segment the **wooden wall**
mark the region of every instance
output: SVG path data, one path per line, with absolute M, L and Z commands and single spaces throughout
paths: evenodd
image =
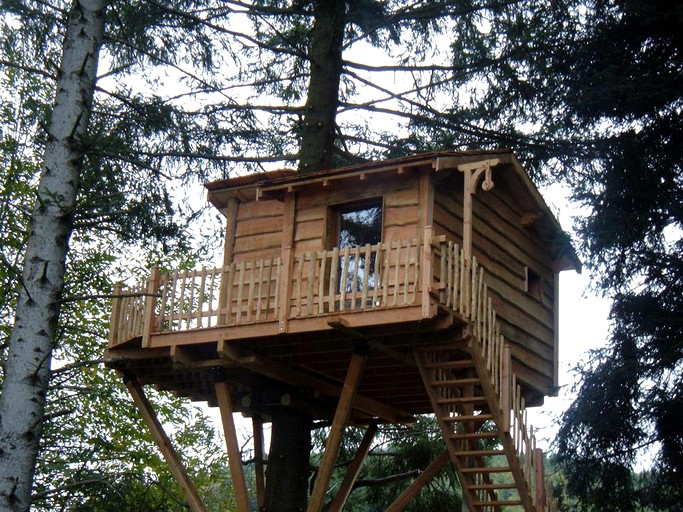
M 237 210 L 237 219 L 235 229 L 235 237 L 233 253 L 233 261 L 237 263 L 263 259 L 270 259 L 280 256 L 282 244 L 283 220 L 283 202 L 276 200 L 261 200 L 240 203 Z
M 544 252 L 542 241 L 534 238 L 533 233 L 521 224 L 523 212 L 502 181 L 494 176 L 495 187 L 489 193 L 479 189 L 473 199 L 473 254 L 486 270 L 487 281 L 504 336 L 511 342 L 514 370 L 520 379 L 544 394 L 549 394 L 554 386 L 556 360 L 554 319 L 554 273 L 551 267 L 551 256 Z M 434 224 L 437 236 L 443 234 L 458 244 L 462 244 L 462 177 L 456 172 L 438 183 L 435 191 Z M 527 291 L 527 278 L 529 271 L 540 278 L 540 291 L 537 297 Z

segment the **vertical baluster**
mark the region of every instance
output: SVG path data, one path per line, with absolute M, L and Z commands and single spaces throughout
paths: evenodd
M 417 301 L 418 288 L 420 272 L 420 267 L 422 256 L 421 245 L 419 239 L 412 239 L 414 240 L 410 243 L 415 245 L 415 258 L 413 286 L 412 297 L 411 303 L 415 304 Z M 424 264 L 428 264 L 425 260 Z M 429 256 L 431 257 L 431 251 Z
M 266 265 L 268 260 L 260 260 L 259 272 L 258 274 L 256 288 L 256 299 L 255 320 L 257 321 L 261 320 L 261 315 L 263 304 L 263 291 L 264 273 Z
M 390 282 L 390 269 L 391 243 L 382 244 L 383 259 L 382 280 L 382 306 L 387 308 L 388 304 L 388 293 Z
M 233 304 L 234 282 L 236 266 L 235 262 L 225 267 L 222 279 L 226 279 L 225 287 L 226 291 L 225 316 L 225 325 L 232 325 L 232 314 Z
M 246 313 L 247 311 L 247 322 L 251 322 L 252 319 L 253 305 L 256 286 L 257 266 L 262 266 L 262 260 L 257 260 L 249 263 L 249 267 L 250 271 L 249 276 L 249 288 L 248 295 Z
M 325 279 L 327 270 L 326 266 L 329 252 L 323 250 L 320 254 L 320 271 L 318 277 L 318 314 L 325 314 L 325 302 L 326 298 L 325 287 Z
M 309 256 L 309 269 L 307 277 L 307 316 L 312 316 L 313 312 L 313 308 L 315 299 L 314 293 L 315 289 L 315 273 L 317 262 L 316 251 L 310 251 Z
M 342 261 L 342 271 L 340 283 L 340 301 L 339 310 L 344 311 L 345 307 L 347 283 L 349 271 L 349 255 L 350 251 L 348 246 L 343 250 Z
M 295 310 L 295 317 L 301 317 L 302 296 L 303 292 L 302 288 L 303 270 L 304 262 L 305 258 L 305 254 L 301 254 L 297 260 L 298 268 L 296 274 L 296 287 Z
M 403 281 L 403 304 L 407 304 L 408 302 L 409 283 L 410 275 L 410 268 L 412 248 L 412 240 L 405 240 L 405 259 L 403 267 L 403 272 L 404 276 Z M 423 282 L 424 286 L 429 286 L 430 283 L 424 283 Z M 420 246 L 416 247 L 416 251 L 419 251 L 419 247 Z M 416 282 L 418 278 L 416 274 L 415 278 Z
M 363 274 L 361 296 L 361 310 L 366 308 L 368 294 L 369 278 L 371 262 L 371 248 L 370 244 L 366 244 L 365 247 L 363 259 Z
M 337 311 L 336 300 L 336 296 L 339 290 L 338 281 L 339 257 L 339 250 L 335 247 L 332 252 L 332 257 L 330 269 L 331 274 L 330 278 L 329 293 L 329 312 Z
M 400 262 L 401 247 L 400 240 L 394 243 L 396 251 L 395 250 L 396 257 L 395 255 L 394 277 L 393 282 L 394 286 L 392 304 L 394 306 L 396 306 L 398 302 L 399 288 L 399 284 Z
M 246 267 L 245 262 L 242 262 L 238 265 L 239 271 L 236 310 L 236 324 L 240 324 L 242 315 L 243 303 L 244 280 Z
M 374 254 L 373 265 L 373 290 L 372 307 L 377 307 L 379 304 L 379 292 L 382 287 L 381 282 L 384 271 L 382 267 L 382 244 L 376 244 L 372 249 Z
M 279 309 L 281 306 L 279 299 L 280 294 L 281 278 L 281 263 L 282 261 L 280 257 L 276 258 L 275 281 L 275 289 L 273 297 L 273 305 L 274 319 L 279 318 Z
M 168 287 L 168 281 L 169 281 L 167 273 L 163 273 L 160 278 L 161 298 L 159 302 L 159 313 L 157 319 L 156 331 L 163 332 L 165 329 L 165 318 L 167 313 Z

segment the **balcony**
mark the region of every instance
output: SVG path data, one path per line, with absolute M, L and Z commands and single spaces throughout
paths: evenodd
M 471 321 L 472 314 L 486 306 L 483 273 L 475 259 L 467 258 L 458 246 L 439 237 L 432 237 L 428 227 L 423 238 L 293 255 L 289 249 L 279 258 L 235 263 L 223 267 L 166 273 L 153 269 L 146 284 L 126 289 L 117 288 L 113 307 L 109 348 L 136 346 L 155 347 L 256 338 L 281 334 L 329 330 L 340 322 L 350 328 L 433 319 L 438 313 L 453 315 L 464 324 Z

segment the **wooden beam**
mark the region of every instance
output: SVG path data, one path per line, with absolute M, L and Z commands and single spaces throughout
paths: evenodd
M 353 337 L 359 339 L 366 341 L 371 348 L 392 357 L 405 364 L 412 366 L 415 364 L 412 354 L 406 354 L 389 347 L 373 338 L 367 336 L 361 332 L 351 327 L 346 316 L 338 316 L 332 321 L 328 321 L 328 325 Z
M 265 452 L 263 430 L 263 419 L 259 416 L 254 416 L 252 419 L 253 439 L 254 445 L 255 472 L 255 481 L 257 504 L 257 508 L 261 510 L 264 502 L 265 484 L 265 471 L 264 456 Z
M 132 397 L 151 433 L 153 439 L 159 448 L 167 463 L 170 471 L 180 487 L 185 497 L 192 512 L 207 512 L 207 509 L 200 497 L 196 488 L 190 479 L 178 455 L 165 432 L 143 390 L 139 382 L 134 378 L 130 378 L 124 377 L 124 383 Z
M 402 511 L 427 483 L 433 479 L 446 464 L 450 459 L 449 451 L 446 449 L 424 470 L 420 474 L 388 507 L 385 512 L 398 512 Z
M 239 512 L 249 512 L 249 506 L 248 493 L 241 458 L 233 416 L 233 408 L 228 384 L 224 379 L 214 383 L 218 404 L 220 411 L 225 440 L 228 453 L 230 473 L 238 509 Z
M 265 376 L 299 388 L 318 390 L 322 395 L 338 397 L 343 393 L 343 386 L 323 379 L 290 366 L 276 362 L 260 356 L 254 356 L 254 361 L 250 363 L 240 363 L 246 368 Z M 414 417 L 408 412 L 362 395 L 356 395 L 354 404 L 355 409 L 371 416 L 393 423 L 414 423 Z
M 370 449 L 373 440 L 377 431 L 377 424 L 370 424 L 366 430 L 366 432 L 353 460 L 349 466 L 335 498 L 326 512 L 341 512 L 352 490 L 358 476 L 363 463 Z
M 307 510 L 309 512 L 321 512 L 326 492 L 343 436 L 344 429 L 348 420 L 359 383 L 366 355 L 354 352 L 351 358 L 343 389 L 341 393 L 324 452 L 320 464 Z

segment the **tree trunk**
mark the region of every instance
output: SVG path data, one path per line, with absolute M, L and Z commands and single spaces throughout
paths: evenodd
M 301 512 L 306 510 L 308 497 L 309 459 L 312 446 L 311 441 L 312 421 L 310 417 L 295 410 L 282 407 L 277 407 L 272 413 L 271 445 L 266 472 L 266 485 L 263 512 Z
M 65 263 L 79 184 L 80 169 L 83 157 L 82 137 L 87 128 L 96 78 L 98 55 L 103 35 L 106 0 L 75 0 L 68 15 L 54 106 L 48 129 L 48 141 L 28 238 L 21 288 L 18 299 L 14 326 L 10 338 L 0 405 L 0 511 L 25 511 L 29 509 L 32 485 L 41 432 L 50 373 L 50 363 L 64 282 Z
M 311 39 L 310 57 L 310 76 L 304 122 L 301 132 L 301 143 L 298 172 L 311 172 L 332 167 L 335 137 L 335 120 L 339 99 L 339 87 L 342 68 L 342 49 L 345 24 L 346 0 L 316 0 L 314 10 L 314 22 Z

